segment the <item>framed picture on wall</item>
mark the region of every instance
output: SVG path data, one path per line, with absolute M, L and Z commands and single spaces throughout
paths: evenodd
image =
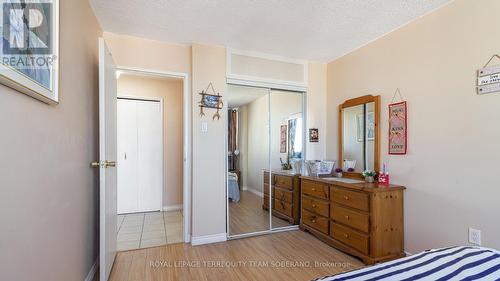
M 1 26 L 2 38 L 0 53 L 1 58 L 0 69 L 0 83 L 49 104 L 57 104 L 59 100 L 58 92 L 59 74 L 59 0 L 2 0 Z
M 309 142 L 314 143 L 320 142 L 319 141 L 319 130 L 316 128 L 313 128 L 309 129 Z
M 406 101 L 392 104 L 389 105 L 389 154 L 394 155 L 404 155 L 407 153 L 408 141 L 408 126 L 407 105 Z
M 281 125 L 280 128 L 280 153 L 286 153 L 287 151 L 287 125 Z

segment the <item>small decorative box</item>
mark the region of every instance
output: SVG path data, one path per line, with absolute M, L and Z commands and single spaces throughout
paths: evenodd
M 390 179 L 389 174 L 380 173 L 378 177 L 378 182 L 381 184 L 389 185 Z

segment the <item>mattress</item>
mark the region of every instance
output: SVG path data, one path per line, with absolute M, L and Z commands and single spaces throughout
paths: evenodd
M 406 280 L 500 280 L 500 252 L 495 250 L 481 247 L 452 247 L 428 250 L 421 253 L 392 261 L 332 276 L 325 277 L 317 280 L 333 281 L 348 280 L 395 280 L 399 281 Z

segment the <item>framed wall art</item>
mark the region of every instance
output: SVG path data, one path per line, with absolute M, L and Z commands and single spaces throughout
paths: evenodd
M 406 101 L 402 101 L 404 102 L 394 103 L 389 105 L 389 154 L 394 155 L 403 155 L 407 153 L 407 105 Z
M 288 133 L 287 129 L 287 125 L 281 125 L 280 128 L 280 153 L 286 153 L 287 151 L 287 133 Z
M 309 142 L 314 143 L 320 142 L 319 141 L 319 130 L 316 128 L 310 128 L 309 131 Z
M 2 37 L 0 72 L 0 83 L 49 104 L 57 104 L 59 100 L 58 86 L 59 80 L 59 0 L 2 0 L 1 13 L 1 29 Z

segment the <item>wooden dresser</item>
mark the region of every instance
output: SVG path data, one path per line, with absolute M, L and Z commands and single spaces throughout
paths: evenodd
M 302 217 L 300 228 L 309 232 L 326 243 L 342 251 L 361 258 L 366 265 L 402 257 L 404 252 L 403 194 L 406 187 L 393 185 L 388 186 L 375 183 L 346 183 L 338 181 L 302 176 L 301 180 L 302 194 Z
M 272 203 L 272 215 L 287 220 L 292 224 L 300 224 L 300 175 L 285 171 L 272 171 L 271 179 Z M 263 178 L 263 189 L 264 193 L 262 209 L 269 210 L 269 179 L 269 171 L 264 171 Z

